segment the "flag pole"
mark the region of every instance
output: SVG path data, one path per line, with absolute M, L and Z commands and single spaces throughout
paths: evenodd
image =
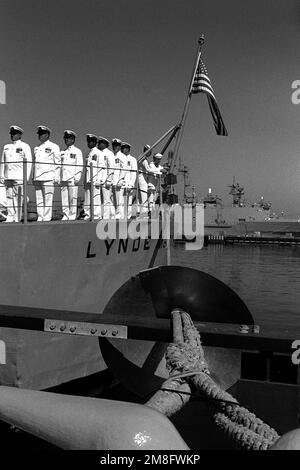
M 177 137 L 175 143 L 174 152 L 174 156 L 171 163 L 170 172 L 173 172 L 174 168 L 178 155 L 180 145 L 182 138 L 184 127 L 188 112 L 191 99 L 191 93 L 194 81 L 202 51 L 202 46 L 204 43 L 204 34 L 202 34 L 198 40 L 198 46 L 192 75 L 185 104 L 184 107 L 180 123 L 179 124 L 179 132 L 177 133 Z

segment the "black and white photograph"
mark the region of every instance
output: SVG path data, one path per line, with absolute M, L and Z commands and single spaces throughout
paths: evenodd
M 3 448 L 17 457 L 47 451 L 50 457 L 64 450 L 97 451 L 88 454 L 92 464 L 133 467 L 150 464 L 206 466 L 219 457 L 228 461 L 245 450 L 255 457 L 281 455 L 272 450 L 300 450 L 300 36 L 300 0 L 0 0 L 0 440 Z

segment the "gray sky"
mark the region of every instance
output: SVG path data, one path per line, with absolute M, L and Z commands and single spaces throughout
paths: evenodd
M 53 129 L 52 140 L 62 146 L 62 131 L 66 128 L 74 129 L 79 135 L 77 143 L 85 152 L 85 133 L 91 132 L 111 138 L 118 137 L 131 143 L 135 155 L 139 154 L 144 143 L 152 143 L 169 128 L 179 121 L 187 91 L 199 35 L 203 32 L 206 37 L 203 56 L 229 134 L 228 138 L 216 136 L 205 95 L 194 95 L 181 149 L 184 162 L 190 167 L 192 183 L 196 185 L 198 194 L 204 195 L 210 185 L 220 196 L 225 196 L 234 174 L 245 187 L 248 199 L 255 200 L 262 194 L 273 203 L 273 208 L 300 215 L 300 169 L 299 146 L 300 106 L 291 103 L 292 82 L 300 78 L 300 56 L 299 37 L 300 9 L 298 0 L 253 0 L 249 2 L 229 0 L 0 0 L 0 79 L 7 83 L 7 105 L 0 105 L 0 144 L 8 141 L 8 126 L 14 122 L 25 129 L 24 140 L 33 146 L 36 142 L 36 124 L 47 124 Z

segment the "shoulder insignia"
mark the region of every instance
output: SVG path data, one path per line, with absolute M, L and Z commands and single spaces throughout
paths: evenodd
M 70 158 L 76 158 L 76 154 L 72 153 L 70 154 Z
M 115 163 L 120 163 L 120 162 L 119 158 L 116 158 L 115 161 Z
M 51 151 L 51 148 L 46 148 L 45 151 L 47 153 L 51 153 L 52 149 Z

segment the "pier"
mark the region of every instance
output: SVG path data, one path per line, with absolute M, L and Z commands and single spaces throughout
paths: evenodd
M 204 240 L 204 245 L 206 246 L 209 244 L 221 244 L 225 245 L 230 244 L 230 245 L 237 244 L 268 245 L 281 245 L 287 246 L 300 245 L 300 237 L 291 237 L 269 236 L 271 237 L 263 236 L 258 236 L 236 235 L 205 235 Z

